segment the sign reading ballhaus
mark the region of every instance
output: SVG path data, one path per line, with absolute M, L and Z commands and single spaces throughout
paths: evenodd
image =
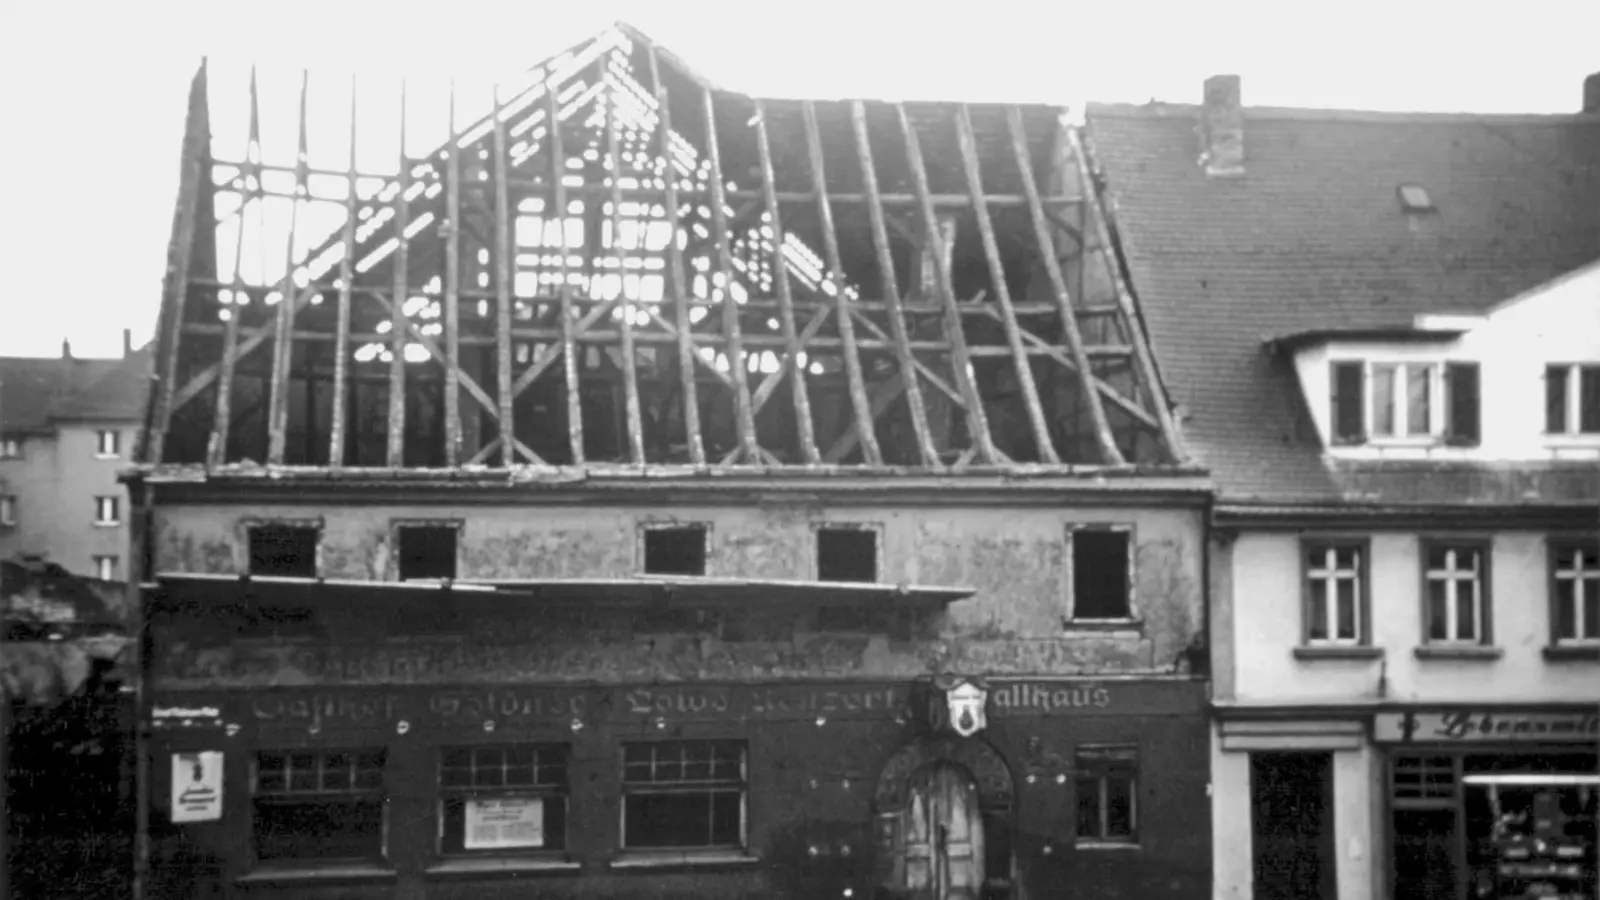
M 1593 742 L 1600 738 L 1600 710 L 1547 711 L 1487 710 L 1457 709 L 1459 710 L 1379 713 L 1374 720 L 1374 739 L 1380 742 L 1490 743 L 1497 742 Z

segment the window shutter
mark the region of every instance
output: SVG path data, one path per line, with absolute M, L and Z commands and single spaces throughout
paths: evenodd
M 1452 363 L 1447 364 L 1445 370 L 1448 421 L 1447 426 L 1447 442 L 1455 446 L 1478 446 L 1481 439 L 1480 383 L 1480 369 L 1477 363 Z
M 1335 362 L 1331 364 L 1331 426 L 1332 442 L 1336 444 L 1361 444 L 1365 439 L 1364 402 L 1364 376 L 1363 363 L 1358 362 Z
M 1545 430 L 1547 434 L 1564 434 L 1567 430 L 1567 393 L 1568 367 L 1555 365 L 1546 366 L 1545 375 L 1546 423 Z

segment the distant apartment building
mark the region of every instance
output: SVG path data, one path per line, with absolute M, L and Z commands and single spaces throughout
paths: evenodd
M 124 353 L 119 359 L 76 359 L 64 341 L 60 358 L 0 357 L 0 560 L 55 563 L 73 574 L 111 581 L 123 580 L 127 568 L 126 491 L 117 480 L 117 472 L 131 456 L 138 431 L 150 357 L 146 350 L 134 351 L 129 334 L 124 332 Z

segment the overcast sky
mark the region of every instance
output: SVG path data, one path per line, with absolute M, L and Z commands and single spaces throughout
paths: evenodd
M 1053 101 L 1196 101 L 1205 75 L 1239 73 L 1247 105 L 1484 112 L 1575 112 L 1584 74 L 1600 70 L 1600 1 L 1530 0 L 1509 4 L 1417 0 L 1129 2 L 811 0 L 796 4 L 654 0 L 587 0 L 565 7 L 543 2 L 318 0 L 37 2 L 0 0 L 0 170 L 7 178 L 0 258 L 6 278 L 0 297 L 0 355 L 52 355 L 68 337 L 77 356 L 116 354 L 126 327 L 140 344 L 153 334 L 174 202 L 187 82 L 203 54 L 218 64 L 260 63 L 265 70 L 363 71 L 375 77 L 491 79 L 511 75 L 620 19 L 633 23 L 722 87 L 767 95 Z

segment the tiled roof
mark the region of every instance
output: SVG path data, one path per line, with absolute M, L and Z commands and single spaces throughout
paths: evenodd
M 145 349 L 126 358 L 103 359 L 0 357 L 0 430 L 7 432 L 45 431 L 56 418 L 138 419 L 142 414 L 143 397 L 150 365 L 150 353 Z
M 1266 340 L 1319 329 L 1378 329 L 1409 325 L 1416 313 L 1478 312 L 1600 257 L 1600 116 L 1493 116 L 1370 114 L 1300 110 L 1244 109 L 1244 176 L 1208 178 L 1199 162 L 1198 107 L 1165 104 L 1089 105 L 1087 131 L 1104 173 L 1133 282 L 1165 383 L 1186 414 L 1183 421 L 1190 448 L 1214 473 L 1226 501 L 1320 501 L 1347 498 L 1339 477 L 1326 464 L 1287 359 L 1267 352 Z M 1396 196 L 1402 184 L 1421 185 L 1437 211 L 1408 217 Z
M 56 418 L 77 419 L 120 419 L 135 420 L 141 418 L 153 363 L 153 343 L 116 362 L 114 367 L 80 390 L 56 411 Z

